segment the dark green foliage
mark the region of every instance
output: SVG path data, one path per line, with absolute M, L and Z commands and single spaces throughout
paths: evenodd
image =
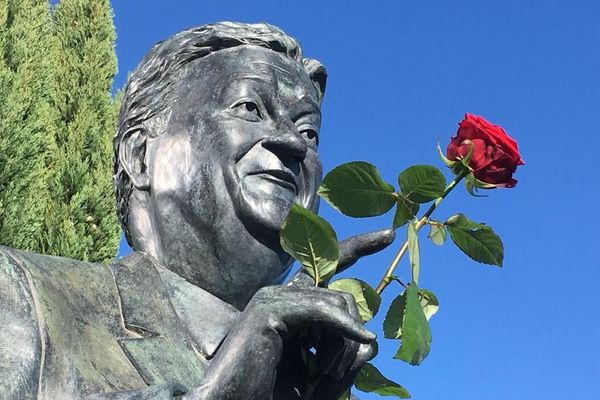
M 367 363 L 362 367 L 357 376 L 355 382 L 356 388 L 361 391 L 369 393 L 376 393 L 382 396 L 394 396 L 403 399 L 407 399 L 411 397 L 408 391 L 400 385 L 384 377 L 378 369 L 374 365 Z
M 51 103 L 50 94 L 54 73 L 49 52 L 52 46 L 50 7 L 46 0 L 3 0 L 1 13 L 0 96 L 3 105 L 0 111 L 0 243 L 19 248 L 37 251 L 46 251 L 43 233 L 46 214 L 50 207 L 51 200 L 47 182 L 52 172 L 52 159 L 56 152 L 55 142 L 57 114 Z
M 413 202 L 407 198 L 403 194 L 399 194 L 397 198 L 397 205 L 394 217 L 393 224 L 393 228 L 396 229 L 404 225 L 416 216 L 420 208 L 419 204 Z
M 399 175 L 398 180 L 402 194 L 411 201 L 418 203 L 426 203 L 435 199 L 441 196 L 446 186 L 446 182 L 443 173 L 436 167 L 428 165 L 416 165 L 408 168 Z
M 384 322 L 384 337 L 394 339 L 400 338 L 402 343 L 394 358 L 402 360 L 414 365 L 419 365 L 427 356 L 429 352 L 432 338 L 429 324 L 424 310 L 421 301 L 417 286 L 413 281 L 407 288 L 403 294 L 394 299 L 389 309 Z
M 281 245 L 284 250 L 302 264 L 303 268 L 315 281 L 317 285 L 331 277 L 335 273 L 339 258 L 339 249 L 336 233 L 327 221 L 301 206 L 294 204 L 282 226 L 280 238 Z
M 57 79 L 53 96 L 60 115 L 57 143 L 59 150 L 56 162 L 56 174 L 51 184 L 55 209 L 48 225 L 48 236 L 51 252 L 84 260 L 106 260 L 114 257 L 118 243 L 119 230 L 112 187 L 112 137 L 116 129 L 117 109 L 110 94 L 113 78 L 116 72 L 116 60 L 114 47 L 115 35 L 109 0 L 61 0 L 55 11 L 55 35 L 57 39 Z
M 502 266 L 503 260 L 503 244 L 500 238 L 489 226 L 472 221 L 462 214 L 458 214 L 449 218 L 445 224 L 450 234 L 452 241 L 468 256 L 475 261 L 482 263 L 491 265 Z
M 0 96 L 5 106 L 0 118 L 0 243 L 23 249 L 91 261 L 107 261 L 114 257 L 118 245 L 119 229 L 115 211 L 112 187 L 112 159 L 111 140 L 116 128 L 117 106 L 111 95 L 112 81 L 116 72 L 115 35 L 109 0 L 62 0 L 53 10 L 47 0 L 4 0 L 0 7 L 0 22 L 2 26 L 0 72 Z
M 381 301 L 381 297 L 372 287 L 362 280 L 356 279 L 340 279 L 329 283 L 328 288 L 334 290 L 345 292 L 351 294 L 355 299 L 357 308 L 363 322 L 366 322 L 372 319 L 378 312 Z
M 358 161 L 340 165 L 326 175 L 317 193 L 334 207 L 346 215 L 354 217 L 369 217 L 384 214 L 392 208 L 396 200 L 396 196 L 394 192 L 394 187 L 383 180 L 375 166 L 366 162 Z

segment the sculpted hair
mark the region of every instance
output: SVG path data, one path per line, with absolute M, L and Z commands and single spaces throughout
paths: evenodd
M 169 121 L 168 111 L 175 100 L 177 85 L 184 71 L 184 66 L 195 60 L 217 51 L 243 45 L 254 45 L 264 47 L 283 54 L 303 65 L 311 78 L 320 102 L 324 94 L 327 74 L 322 64 L 315 60 L 303 58 L 301 48 L 298 42 L 276 27 L 268 24 L 248 24 L 228 22 L 222 22 L 185 30 L 166 40 L 158 43 L 151 49 L 129 77 L 124 93 L 118 121 L 118 129 L 113 141 L 114 153 L 114 179 L 118 216 L 128 242 L 132 243 L 128 227 L 129 199 L 134 187 L 120 160 L 119 153 L 122 139 L 131 133 L 138 133 L 144 140 L 147 136 L 156 137 L 164 133 Z

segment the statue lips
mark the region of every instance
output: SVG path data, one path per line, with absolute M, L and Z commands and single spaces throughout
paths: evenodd
M 261 178 L 293 191 L 297 196 L 298 192 L 298 185 L 296 176 L 290 171 L 275 169 L 269 169 L 250 173 L 247 175 L 260 175 Z

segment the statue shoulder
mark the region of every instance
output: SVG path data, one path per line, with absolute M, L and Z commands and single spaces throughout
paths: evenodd
M 134 336 L 124 328 L 118 290 L 111 268 L 106 265 L 84 262 L 61 257 L 42 255 L 0 246 L 0 398 L 31 399 L 36 398 L 39 382 L 43 382 L 42 394 L 63 392 L 67 393 L 104 392 L 110 387 L 128 387 L 127 382 L 139 383 L 139 377 L 119 345 L 119 339 Z M 3 398 L 4 393 L 12 394 Z
M 26 251 L 9 248 L 4 246 L 0 246 L 0 255 L 6 259 L 11 260 L 13 264 L 18 266 L 28 278 L 32 286 L 40 290 L 65 290 L 69 291 L 82 289 L 86 287 L 93 287 L 100 284 L 97 288 L 108 286 L 112 287 L 113 278 L 108 266 L 100 264 L 81 261 L 63 257 L 39 254 Z
M 106 315 L 120 312 L 118 305 L 118 292 L 114 277 L 110 267 L 106 265 L 81 261 L 62 257 L 38 254 L 4 247 L 0 247 L 0 253 L 7 263 L 12 263 L 14 269 L 18 270 L 18 280 L 27 286 L 35 301 L 38 309 L 38 318 L 44 320 L 47 325 L 56 324 L 58 329 L 61 325 L 70 326 L 73 319 L 79 319 L 92 320 L 106 317 Z
M 0 246 L 0 393 L 7 398 L 27 399 L 36 398 L 40 364 L 42 356 L 42 339 L 34 293 L 31 288 L 29 276 L 7 248 Z

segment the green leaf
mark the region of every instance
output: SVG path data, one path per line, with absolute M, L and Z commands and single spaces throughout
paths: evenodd
M 414 203 L 400 194 L 397 199 L 397 205 L 394 217 L 393 228 L 396 229 L 402 226 L 415 217 L 419 209 L 419 204 Z
M 398 296 L 393 302 L 384 322 L 384 337 L 391 339 L 396 339 L 401 337 L 401 330 L 403 311 L 406 306 L 406 296 Z M 439 301 L 433 292 L 426 289 L 419 289 L 418 291 L 420 303 L 427 320 L 428 320 L 439 311 Z M 392 308 L 396 311 L 391 312 Z
M 357 161 L 340 165 L 327 174 L 317 192 L 335 208 L 347 215 L 353 217 L 369 217 L 383 214 L 390 210 L 396 201 L 396 196 L 394 187 L 383 180 L 375 166 L 369 163 Z
M 389 308 L 383 323 L 383 327 L 384 337 L 388 339 L 400 339 L 402 332 L 402 322 L 404 317 L 404 313 L 406 308 L 406 289 L 402 294 L 396 297 L 392 302 Z
M 330 224 L 322 218 L 298 205 L 294 204 L 282 226 L 280 240 L 282 248 L 293 257 L 298 260 L 305 270 L 315 281 L 317 285 L 333 275 L 337 267 L 339 256 L 339 248 L 336 234 Z
M 446 228 L 443 224 L 437 223 L 430 223 L 430 231 L 428 236 L 432 241 L 436 245 L 440 246 L 444 244 L 447 236 L 447 232 Z
M 420 270 L 420 254 L 418 238 L 415 222 L 411 222 L 408 227 L 408 244 L 409 260 L 411 267 L 412 281 L 418 284 L 419 280 Z
M 449 218 L 445 224 L 447 227 L 453 242 L 468 256 L 475 261 L 486 264 L 493 265 L 502 266 L 503 260 L 503 244 L 499 236 L 495 234 L 491 227 L 472 221 L 462 214 L 458 214 Z
M 407 399 L 411 397 L 408 391 L 400 385 L 384 377 L 378 369 L 370 363 L 366 363 L 358 373 L 355 381 L 355 385 L 358 390 L 368 393 L 376 393 L 382 396 L 395 396 L 402 399 Z
M 426 317 L 428 321 L 432 316 L 438 312 L 439 308 L 439 302 L 437 298 L 433 292 L 429 290 L 425 289 L 419 289 L 418 291 L 420 302 Z
M 402 360 L 414 365 L 419 365 L 426 357 L 429 353 L 431 341 L 431 332 L 426 315 L 420 301 L 417 285 L 413 282 L 407 288 L 403 294 L 394 299 L 386 316 L 384 323 L 384 337 L 394 339 L 400 338 L 402 341 L 401 347 L 393 358 Z
M 372 319 L 378 312 L 381 301 L 380 295 L 369 285 L 365 282 L 357 279 L 341 279 L 330 283 L 327 288 L 348 293 L 354 296 L 358 310 L 363 322 L 366 322 Z
M 417 203 L 426 203 L 441 196 L 446 186 L 446 182 L 443 173 L 436 167 L 429 165 L 416 165 L 408 168 L 399 175 L 398 180 L 402 193 L 410 200 Z

